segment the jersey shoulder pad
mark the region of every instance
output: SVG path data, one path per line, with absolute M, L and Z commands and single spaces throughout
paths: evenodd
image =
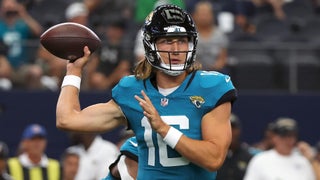
M 200 71 L 199 70 L 198 75 L 200 79 L 200 86 L 204 88 L 209 88 L 217 86 L 219 84 L 223 83 L 227 83 L 231 82 L 230 78 L 229 76 L 216 71 Z
M 129 75 L 131 76 L 126 76 L 121 79 L 118 84 L 120 87 L 130 87 L 134 84 L 136 84 L 138 80 L 136 79 L 134 75 Z

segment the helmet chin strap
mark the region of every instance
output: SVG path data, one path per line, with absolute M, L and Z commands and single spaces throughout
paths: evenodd
M 174 65 L 170 63 L 171 64 L 166 64 L 163 62 L 161 57 L 159 55 L 158 57 L 160 60 L 161 61 L 160 66 L 162 71 L 166 74 L 172 76 L 177 76 L 181 74 L 185 71 L 185 64 L 176 64 Z M 169 57 L 170 59 L 170 54 Z
M 171 64 L 171 58 L 170 53 L 172 52 L 167 52 L 168 54 L 169 60 L 169 64 L 166 64 L 163 60 L 158 50 L 157 51 L 157 46 L 154 44 L 152 47 L 154 48 L 152 49 L 156 51 L 157 58 L 160 63 L 158 66 L 156 66 L 151 63 L 151 65 L 160 70 L 166 74 L 172 76 L 178 76 L 182 74 L 186 69 L 186 64 L 189 58 L 191 58 L 190 55 L 190 48 L 189 51 L 185 51 L 184 53 L 186 53 L 185 62 L 184 64 Z M 193 47 L 192 43 L 191 45 L 190 43 L 189 46 Z
M 175 71 L 169 70 L 161 69 L 161 71 L 168 75 L 173 76 L 177 76 L 181 75 L 184 71 L 184 70 L 179 71 Z

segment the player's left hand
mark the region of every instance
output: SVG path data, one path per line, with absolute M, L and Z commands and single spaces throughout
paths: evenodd
M 141 94 L 144 97 L 142 98 L 141 98 L 137 95 L 135 95 L 135 99 L 139 102 L 139 104 L 142 108 L 144 110 L 143 113 L 148 119 L 151 126 L 155 131 L 159 132 L 159 130 L 166 126 L 168 126 L 161 118 L 153 104 L 150 99 L 144 91 L 142 89 Z

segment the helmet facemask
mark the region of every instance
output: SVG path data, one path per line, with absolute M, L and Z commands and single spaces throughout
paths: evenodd
M 158 49 L 155 43 L 153 43 L 154 49 L 154 53 L 155 51 L 157 58 L 158 63 L 159 61 L 159 65 L 158 66 L 154 66 L 158 69 L 159 69 L 165 73 L 172 76 L 177 76 L 183 73 L 190 65 L 192 61 L 192 52 L 194 51 L 193 48 L 193 43 L 189 41 L 188 44 L 188 50 L 186 51 L 164 51 L 158 50 Z M 176 64 L 172 63 L 172 57 L 171 59 L 172 54 L 185 54 L 185 60 L 183 64 Z M 167 63 L 162 59 L 160 53 L 167 53 L 168 60 L 169 62 Z

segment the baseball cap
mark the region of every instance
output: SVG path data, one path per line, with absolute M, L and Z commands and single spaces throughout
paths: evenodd
M 8 146 L 4 142 L 0 141 L 0 159 L 4 159 L 8 158 L 9 154 Z
M 46 138 L 47 132 L 46 134 L 46 129 L 42 126 L 38 124 L 32 124 L 28 126 L 27 126 L 24 131 L 22 137 L 22 139 L 30 139 L 34 137 L 41 137 Z
M 85 4 L 81 2 L 75 2 L 71 4 L 70 4 L 67 8 L 65 12 L 65 15 L 66 19 L 70 20 L 71 19 L 75 17 L 82 16 L 87 16 L 89 13 L 89 11 Z
M 297 123 L 294 119 L 285 117 L 280 117 L 282 118 L 278 118 L 272 125 L 272 128 L 271 128 L 274 133 L 279 135 L 281 136 L 285 136 L 291 134 L 297 134 L 298 132 L 298 128 Z

